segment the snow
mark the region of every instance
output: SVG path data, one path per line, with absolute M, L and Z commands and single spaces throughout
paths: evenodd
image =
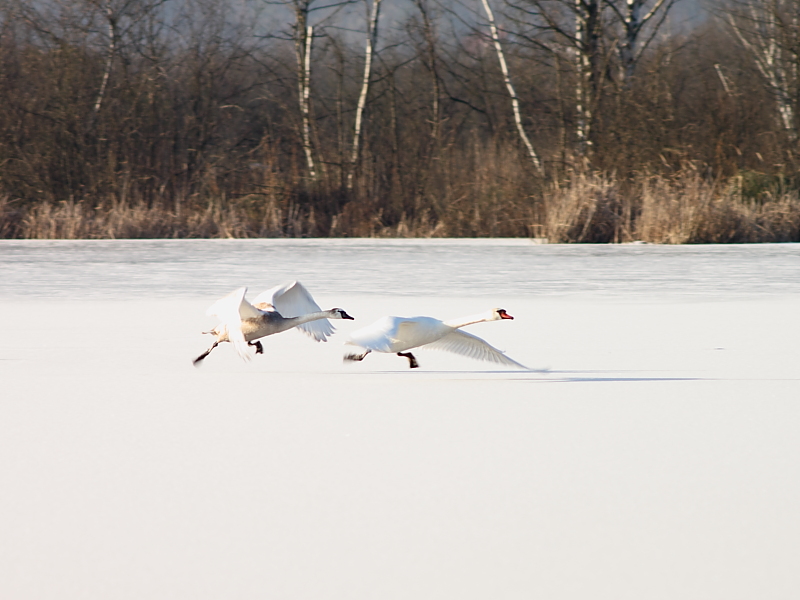
M 0 573 L 0 597 L 17 599 L 266 598 L 296 599 L 451 598 L 645 599 L 656 598 L 793 599 L 800 587 L 800 477 L 800 380 L 799 369 L 800 246 L 545 246 L 518 240 L 253 240 L 223 241 L 0 242 Z M 293 277 L 302 281 L 323 308 L 342 307 L 357 320 L 334 322 L 339 331 L 324 345 L 291 331 L 262 340 L 265 354 L 246 364 L 224 343 L 196 369 L 190 361 L 210 345 L 208 305 L 243 284 L 253 295 Z M 387 314 L 452 318 L 493 308 L 504 307 L 516 319 L 467 327 L 520 362 L 548 372 L 525 372 L 422 349 L 415 352 L 422 368 L 410 371 L 404 357 L 370 354 L 362 363 L 342 365 L 344 335 Z

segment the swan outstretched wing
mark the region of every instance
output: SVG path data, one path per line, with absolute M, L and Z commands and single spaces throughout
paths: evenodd
M 242 320 L 257 317 L 261 314 L 259 310 L 246 301 L 244 297 L 247 291 L 247 287 L 242 287 L 217 301 L 207 309 L 206 313 L 211 316 L 217 316 L 227 330 L 228 338 L 240 356 L 247 361 L 251 360 L 246 341 L 241 329 Z
M 279 314 L 286 318 L 290 318 L 321 311 L 320 307 L 305 287 L 299 281 L 292 281 L 272 288 L 262 293 L 254 301 L 255 305 L 264 302 L 272 304 Z M 296 327 L 317 341 L 325 341 L 335 330 L 328 319 L 319 319 Z
M 424 346 L 427 348 L 451 352 L 479 360 L 488 361 L 509 366 L 513 366 L 528 370 L 527 367 L 506 356 L 503 352 L 492 346 L 482 339 L 465 331 L 455 330 L 440 339 Z

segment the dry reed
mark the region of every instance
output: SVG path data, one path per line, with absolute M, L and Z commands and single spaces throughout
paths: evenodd
M 552 182 L 538 190 L 520 193 L 515 182 L 521 180 L 513 163 L 498 161 L 473 170 L 472 178 L 446 186 L 447 193 L 437 198 L 423 194 L 415 210 L 405 210 L 395 222 L 387 224 L 380 202 L 349 202 L 341 208 L 327 212 L 284 198 L 256 196 L 180 203 L 181 210 L 169 210 L 162 205 L 112 200 L 95 208 L 85 202 L 42 203 L 22 208 L 8 198 L 0 198 L 0 234 L 3 238 L 52 239 L 311 237 L 527 237 L 546 238 L 551 243 L 618 243 L 638 240 L 658 244 L 800 242 L 800 198 L 795 190 L 753 198 L 743 196 L 740 185 L 706 179 L 695 169 L 687 168 L 672 177 L 644 174 L 626 182 L 601 173 L 575 173 L 560 182 Z M 488 172 L 499 172 L 508 177 L 488 177 Z
M 631 181 L 621 182 L 602 174 L 578 174 L 563 184 L 554 184 L 544 197 L 533 228 L 537 237 L 547 238 L 551 243 L 582 242 L 600 243 L 641 241 L 662 244 L 800 242 L 800 200 L 796 191 L 788 191 L 775 196 L 749 200 L 734 186 L 706 179 L 695 169 L 688 167 L 672 177 L 656 175 L 643 175 Z

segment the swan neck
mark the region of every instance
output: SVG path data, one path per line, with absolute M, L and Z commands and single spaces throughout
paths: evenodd
M 460 328 L 468 325 L 483 322 L 491 319 L 484 313 L 482 314 L 448 320 L 443 323 L 450 327 L 456 328 Z
M 312 321 L 330 317 L 330 311 L 320 311 L 286 319 L 286 321 L 290 321 L 295 325 L 300 325 Z

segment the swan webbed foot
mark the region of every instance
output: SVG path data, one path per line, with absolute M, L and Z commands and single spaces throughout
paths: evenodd
M 248 342 L 248 346 L 252 346 L 256 348 L 255 354 L 263 354 L 263 347 L 259 340 L 254 342 Z
M 209 349 L 195 359 L 193 361 L 193 365 L 198 366 L 210 353 L 219 343 L 218 341 L 215 341 Z
M 370 352 L 370 350 L 366 350 L 366 351 L 360 354 L 350 353 L 352 354 L 347 354 L 343 356 L 343 361 L 347 362 L 348 361 L 358 362 L 363 360 Z
M 397 355 L 403 357 L 408 358 L 409 362 L 409 368 L 418 368 L 419 366 L 417 361 L 413 354 L 409 352 L 408 353 L 398 352 Z

